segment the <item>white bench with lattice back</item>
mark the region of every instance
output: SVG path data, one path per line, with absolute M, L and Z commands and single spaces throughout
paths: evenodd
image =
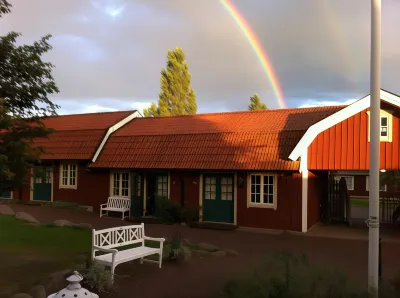
M 113 196 L 108 198 L 107 203 L 103 204 L 100 205 L 100 217 L 107 215 L 108 217 L 108 211 L 119 212 L 123 213 L 122 214 L 122 219 L 126 219 L 125 213 L 128 212 L 130 217 L 130 213 L 131 201 L 129 198 Z M 107 211 L 104 213 L 102 212 Z
M 145 236 L 144 229 L 144 225 L 143 223 L 139 225 L 134 225 L 98 230 L 93 229 L 92 240 L 92 260 L 106 266 L 111 267 L 111 274 L 114 276 L 115 267 L 120 264 L 131 261 L 139 258 L 142 265 L 143 261 L 157 263 L 161 269 L 162 263 L 162 257 L 164 238 L 154 238 Z M 154 248 L 145 246 L 145 240 L 158 241 L 160 244 L 159 248 Z M 144 257 L 155 254 L 159 255 L 158 261 L 146 259 Z M 117 250 L 116 248 L 122 248 L 129 245 L 140 245 L 136 247 Z M 105 254 L 96 256 L 96 251 L 105 252 Z

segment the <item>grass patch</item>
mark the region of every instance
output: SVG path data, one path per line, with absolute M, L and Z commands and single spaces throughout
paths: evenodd
M 44 226 L 32 226 L 9 215 L 0 215 L 0 258 L 2 261 L 2 270 L 0 270 L 0 297 L 8 297 L 13 293 L 17 291 L 27 291 L 29 287 L 38 282 L 54 271 L 68 269 L 73 266 L 78 257 L 90 252 L 91 246 L 91 231 L 85 229 L 64 227 L 58 227 L 50 225 Z
M 368 198 L 362 199 L 364 198 L 351 198 L 351 206 L 356 207 L 369 207 L 369 200 Z M 381 202 L 379 202 L 379 203 L 381 207 Z

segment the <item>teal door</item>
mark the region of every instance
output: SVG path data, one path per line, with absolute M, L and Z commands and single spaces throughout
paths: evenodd
M 36 167 L 34 171 L 33 184 L 33 200 L 44 201 L 51 201 L 52 183 L 52 168 L 46 167 Z
M 233 176 L 222 176 L 216 175 L 210 176 L 206 175 L 208 176 L 204 176 L 203 191 L 203 220 L 206 221 L 218 222 L 227 223 L 234 223 L 234 180 Z
M 0 194 L 0 198 L 5 199 L 11 199 L 11 191 L 5 191 L 1 193 Z
M 142 179 L 141 175 L 132 172 L 131 179 L 132 190 L 131 195 L 131 216 L 138 217 L 139 217 L 143 216 L 143 194 Z

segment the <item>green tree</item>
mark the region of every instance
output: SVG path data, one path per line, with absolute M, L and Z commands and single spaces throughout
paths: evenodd
M 16 42 L 21 33 L 12 32 L 0 37 L 0 155 L 0 193 L 22 186 L 28 172 L 38 159 L 44 149 L 34 144 L 34 138 L 46 136 L 53 131 L 45 127 L 41 119 L 50 115 L 55 115 L 58 107 L 49 100 L 48 95 L 59 92 L 51 73 L 53 64 L 42 61 L 41 56 L 52 49 L 48 42 L 51 36 L 47 35 L 30 45 L 17 45 Z M 7 0 L 0 0 L 0 18 L 5 14 L 10 12 L 11 6 Z
M 185 54 L 181 48 L 176 47 L 174 50 L 168 50 L 167 61 L 167 67 L 161 71 L 160 88 L 161 89 L 158 101 L 158 106 L 154 103 L 147 109 L 143 110 L 145 117 L 155 117 L 166 116 L 185 115 L 196 114 L 197 110 L 196 96 L 194 91 L 191 87 L 191 75 L 188 70 L 188 64 L 185 58 Z
M 249 104 L 248 109 L 249 111 L 262 110 L 266 110 L 268 109 L 266 105 L 266 104 L 261 101 L 259 96 L 256 94 L 255 94 L 250 97 L 250 106 Z

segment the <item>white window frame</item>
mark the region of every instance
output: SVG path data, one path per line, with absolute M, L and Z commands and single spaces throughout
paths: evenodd
M 339 182 L 342 177 L 346 179 L 347 178 L 351 179 L 352 188 L 349 188 L 349 186 L 347 182 L 346 180 L 346 182 L 347 190 L 352 191 L 354 191 L 354 176 L 348 175 L 336 175 L 335 174 L 334 179 Z
M 125 171 L 121 170 L 122 171 L 111 171 L 110 174 L 110 192 L 109 190 L 110 196 L 115 196 L 129 198 L 131 197 L 131 174 L 129 171 Z M 128 196 L 123 196 L 122 193 L 122 174 L 123 174 L 126 173 L 128 174 Z M 114 195 L 114 175 L 117 174 L 119 175 L 119 195 Z
M 75 189 L 75 191 L 78 187 L 78 177 L 79 167 L 77 163 L 73 163 L 63 162 L 64 163 L 60 163 L 59 172 L 59 188 L 62 189 Z M 74 166 L 75 166 L 75 184 L 70 184 L 71 171 L 71 167 Z M 67 168 L 67 184 L 64 184 L 64 175 L 63 177 L 64 171 L 64 166 L 68 167 Z
M 366 191 L 370 192 L 369 191 L 369 176 L 366 176 Z M 387 185 L 385 184 L 383 189 L 381 189 L 381 185 L 379 185 L 379 191 L 382 192 L 386 192 L 387 190 Z
M 381 125 L 382 118 L 387 118 L 387 136 L 381 136 L 380 134 L 380 141 L 383 142 L 392 142 L 392 129 L 393 125 L 392 116 L 393 115 L 388 112 L 383 110 L 380 110 L 380 127 Z M 370 111 L 367 111 L 368 117 L 368 142 L 370 142 Z M 381 134 L 381 130 L 380 128 L 380 132 Z
M 249 173 L 247 179 L 247 208 L 267 208 L 276 210 L 277 208 L 277 188 L 278 176 L 277 174 L 269 173 L 260 173 L 254 172 L 256 173 Z M 273 178 L 273 202 L 272 204 L 263 202 L 264 192 L 263 194 L 264 188 L 263 190 L 264 181 L 265 177 L 269 177 L 270 176 L 274 177 Z M 255 203 L 251 201 L 251 177 L 254 176 L 261 176 L 260 185 L 261 183 L 260 190 L 260 203 Z

